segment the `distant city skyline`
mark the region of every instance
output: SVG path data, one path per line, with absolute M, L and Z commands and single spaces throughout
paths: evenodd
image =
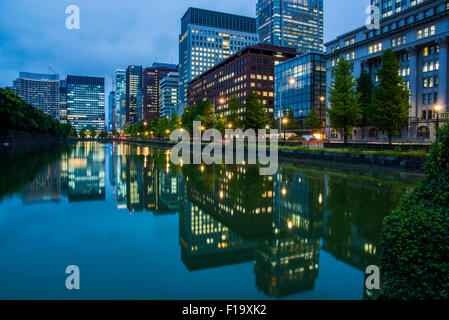
M 166 4 L 160 2 L 136 0 L 132 7 L 127 3 L 116 1 L 105 3 L 98 1 L 93 2 L 85 0 L 51 2 L 47 0 L 36 2 L 19 0 L 12 2 L 1 2 L 0 11 L 8 13 L 0 22 L 0 87 L 11 87 L 13 80 L 17 78 L 19 71 L 52 74 L 50 68 L 54 69 L 62 79 L 68 74 L 74 74 L 99 77 L 105 77 L 105 92 L 106 96 L 112 89 L 112 75 L 116 69 L 125 69 L 129 64 L 151 66 L 153 62 L 178 63 L 178 41 L 181 17 L 189 7 L 195 7 L 255 17 L 257 0 L 246 1 L 232 0 L 212 2 L 205 0 L 186 1 L 173 0 Z M 341 34 L 363 25 L 367 16 L 365 9 L 369 4 L 370 0 L 324 0 L 324 43 Z M 70 4 L 79 5 L 81 17 L 81 30 L 66 30 L 65 25 L 66 16 L 65 9 Z M 350 7 L 352 10 L 339 10 L 343 7 Z M 23 18 L 17 20 L 17 15 Z

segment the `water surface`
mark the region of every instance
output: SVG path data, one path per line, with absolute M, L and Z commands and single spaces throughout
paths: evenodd
M 420 175 L 374 168 L 339 166 L 317 163 L 283 164 L 276 175 L 269 177 L 260 176 L 256 166 L 194 165 L 174 166 L 169 161 L 167 150 L 121 144 L 104 144 L 84 142 L 1 159 L 0 174 L 0 299 L 359 299 L 370 298 L 364 288 L 366 266 L 379 263 L 382 218 L 395 207 L 403 194 L 413 188 L 420 179 Z M 65 286 L 67 265 L 78 265 L 81 275 L 81 290 L 69 291 Z

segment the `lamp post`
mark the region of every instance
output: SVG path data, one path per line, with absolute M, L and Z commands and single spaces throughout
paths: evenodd
M 281 122 L 284 124 L 284 145 L 286 142 L 286 126 L 288 122 L 288 119 L 287 118 L 283 118 Z
M 438 136 L 439 122 L 439 113 L 442 109 L 441 105 L 438 105 L 434 106 L 434 111 L 435 111 L 437 116 L 436 119 L 436 133 Z

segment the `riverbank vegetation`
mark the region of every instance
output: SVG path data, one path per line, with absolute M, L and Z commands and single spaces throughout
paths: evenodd
M 51 116 L 45 113 L 41 110 L 30 105 L 23 101 L 19 96 L 9 89 L 0 88 L 0 130 L 7 131 L 18 131 L 33 132 L 61 137 L 75 136 L 77 134 L 70 125 L 62 124 L 57 120 Z
M 449 299 L 449 155 L 449 127 L 447 123 L 438 131 L 436 140 L 431 149 L 430 154 L 425 165 L 426 176 L 413 192 L 405 196 L 396 209 L 383 220 L 383 247 L 381 268 L 383 279 L 383 283 L 379 298 L 384 299 L 409 300 L 424 299 Z

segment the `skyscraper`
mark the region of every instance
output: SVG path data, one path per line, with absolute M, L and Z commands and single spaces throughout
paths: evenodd
M 115 117 L 115 122 L 116 130 L 124 130 L 124 126 L 126 121 L 126 111 L 125 113 L 126 107 L 126 70 L 117 69 L 115 73 L 115 88 L 116 86 L 115 93 L 116 102 Z
M 299 53 L 306 53 L 312 51 L 323 51 L 323 0 L 258 0 L 257 7 L 257 19 L 259 36 L 262 43 L 296 48 Z
M 170 117 L 174 112 L 179 113 L 176 109 L 178 98 L 179 73 L 175 72 L 171 72 L 164 78 L 162 80 L 160 84 L 160 117 L 164 117 L 168 116 Z
M 68 123 L 75 127 L 78 133 L 83 128 L 89 129 L 93 127 L 97 131 L 101 131 L 105 129 L 105 93 L 104 91 L 105 79 L 97 77 L 77 76 L 68 75 L 67 78 L 67 117 Z
M 115 91 L 111 91 L 109 95 L 108 104 L 108 130 L 115 130 L 115 112 L 116 104 L 115 106 L 116 100 L 115 95 Z
M 27 103 L 58 119 L 59 99 L 59 75 L 37 74 L 38 73 L 19 72 L 19 77 L 13 83 L 13 90 Z
M 59 119 L 61 123 L 66 124 L 67 124 L 67 84 L 66 80 L 61 80 L 59 83 Z
M 135 123 L 140 120 L 137 115 L 137 96 L 139 91 L 142 87 L 142 66 L 138 66 L 130 65 L 126 71 L 126 106 L 125 111 L 126 115 L 125 126 L 128 126 Z
M 189 8 L 181 20 L 181 33 L 179 39 L 179 92 L 180 114 L 185 109 L 187 102 L 187 90 L 189 82 L 218 63 L 234 54 L 244 47 L 258 44 L 259 40 L 257 32 L 256 19 L 254 18 L 223 13 L 194 8 Z
M 143 74 L 143 119 L 149 122 L 155 117 L 160 117 L 160 84 L 163 78 L 164 78 L 171 72 L 178 72 L 178 66 L 173 64 L 153 63 L 152 67 L 145 68 Z

